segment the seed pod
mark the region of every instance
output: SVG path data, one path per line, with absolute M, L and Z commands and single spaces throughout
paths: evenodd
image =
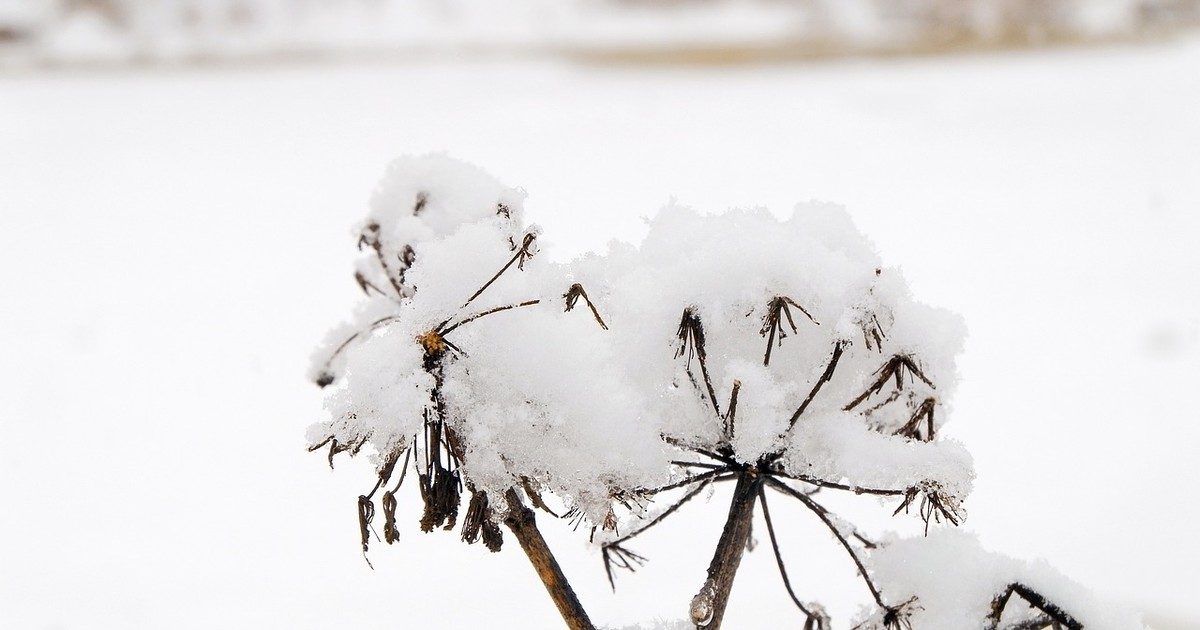
M 503 536 L 502 531 L 497 524 L 489 518 L 484 520 L 482 524 L 482 539 L 485 546 L 493 553 L 499 552 L 502 547 L 503 541 Z
M 393 493 L 389 491 L 383 494 L 381 501 L 385 518 L 384 529 L 384 539 L 388 544 L 392 544 L 399 539 L 398 530 L 396 526 L 395 510 L 397 506 L 397 502 Z
M 370 533 L 370 525 L 374 516 L 374 506 L 370 499 L 364 495 L 358 496 L 358 516 L 360 531 L 362 549 L 365 554 L 368 550 Z
M 470 545 L 478 541 L 480 532 L 488 512 L 488 500 L 486 492 L 473 492 L 462 527 L 461 532 L 462 540 Z

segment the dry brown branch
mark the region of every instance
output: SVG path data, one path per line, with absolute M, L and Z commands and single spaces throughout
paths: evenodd
M 534 512 L 524 505 L 516 491 L 510 488 L 505 495 L 508 508 L 508 514 L 503 522 L 512 531 L 550 595 L 568 628 L 572 630 L 591 630 L 595 628 L 554 556 L 547 545 L 537 526 Z

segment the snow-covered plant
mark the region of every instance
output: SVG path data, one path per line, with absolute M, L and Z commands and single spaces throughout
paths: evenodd
M 461 528 L 462 540 L 500 550 L 504 524 L 533 562 L 569 627 L 590 628 L 592 624 L 537 528 L 531 506 L 586 526 L 615 588 L 615 570 L 636 568 L 645 561 L 628 543 L 714 483 L 734 482 L 730 511 L 713 558 L 688 612 L 695 627 L 718 628 L 759 506 L 783 582 L 809 629 L 831 627 L 823 607 L 793 592 L 768 504 L 768 491 L 803 505 L 831 532 L 856 566 L 875 606 L 858 628 L 959 628 L 966 617 L 978 628 L 1081 627 L 1089 609 L 1064 608 L 1043 594 L 1066 592 L 1012 561 L 950 598 L 938 584 L 922 581 L 907 557 L 962 540 L 941 535 L 883 545 L 818 503 L 817 493 L 836 491 L 894 499 L 894 513 L 913 513 L 925 523 L 960 524 L 973 477 L 971 459 L 961 444 L 940 439 L 964 330 L 957 316 L 913 300 L 899 271 L 885 266 L 842 210 L 822 205 L 802 206 L 785 222 L 760 209 L 709 216 L 670 206 L 653 219 L 641 245 L 614 244 L 605 252 L 558 264 L 538 255 L 538 228 L 523 222 L 523 195 L 470 166 L 441 156 L 401 159 L 390 167 L 357 238 L 363 256 L 354 277 L 366 296 L 351 322 L 333 331 L 314 359 L 313 379 L 328 390 L 328 420 L 309 429 L 312 450 L 371 454 L 379 474 L 372 490 L 358 498 L 362 552 L 367 552 L 379 497 L 385 541 L 397 541 L 396 494 L 411 464 L 424 506 L 422 530 Z M 1015 611 L 1014 598 L 1025 600 L 1038 614 Z

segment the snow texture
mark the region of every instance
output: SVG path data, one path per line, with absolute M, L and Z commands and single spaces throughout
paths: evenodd
M 714 451 L 729 449 L 737 460 L 753 464 L 779 454 L 790 474 L 853 486 L 899 490 L 935 488 L 955 505 L 966 498 L 973 474 L 968 454 L 955 443 L 934 442 L 929 432 L 898 435 L 929 400 L 927 427 L 941 428 L 940 402 L 952 392 L 963 328 L 956 316 L 913 302 L 897 269 L 883 269 L 873 248 L 839 207 L 803 205 L 783 223 L 761 208 L 709 217 L 679 206 L 660 211 L 641 246 L 613 243 L 608 252 L 559 265 L 536 255 L 537 229 L 521 223 L 521 192 L 500 184 L 474 167 L 440 156 L 398 159 L 387 171 L 360 232 L 359 282 L 367 296 L 353 322 L 330 336 L 311 373 L 323 382 L 337 379 L 327 402 L 331 420 L 308 435 L 315 446 L 331 439 L 356 451 L 368 442 L 383 462 L 411 444 L 433 407 L 443 404 L 463 448 L 463 470 L 473 486 L 500 494 L 527 478 L 552 491 L 597 524 L 606 520 L 615 498 L 667 481 L 677 452 L 661 439 Z M 796 409 L 819 382 L 833 352 L 842 356 L 834 376 L 800 416 Z M 428 349 L 444 341 L 451 356 L 436 379 L 427 366 Z M 895 390 L 875 392 L 852 410 L 844 404 L 881 377 Z M 901 358 L 907 366 L 885 372 Z M 736 384 L 736 414 L 730 414 Z
M 874 551 L 867 560 L 868 569 L 882 586 L 884 597 L 899 603 L 916 597 L 917 605 L 912 607 L 911 623 L 914 628 L 934 630 L 952 630 L 983 627 L 980 621 L 990 614 L 994 598 L 1012 584 L 1022 584 L 1064 609 L 1089 630 L 1123 630 L 1144 627 L 1136 614 L 1103 600 L 1055 570 L 1043 561 L 1027 562 L 984 550 L 973 534 L 959 530 L 941 529 L 926 536 L 894 540 Z M 1014 594 L 1006 607 L 999 627 L 1005 628 L 1036 617 L 1037 613 Z

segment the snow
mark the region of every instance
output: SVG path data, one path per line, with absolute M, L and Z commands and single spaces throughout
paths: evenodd
M 970 326 L 945 435 L 970 449 L 977 469 L 967 526 L 990 548 L 1023 558 L 1043 557 L 1102 596 L 1146 608 L 1155 627 L 1196 625 L 1195 505 L 1179 493 L 1200 481 L 1188 455 L 1200 445 L 1193 411 L 1179 401 L 1200 369 L 1200 305 L 1190 287 L 1198 271 L 1196 205 L 1200 203 L 1197 44 L 901 62 L 682 71 L 523 65 L 390 65 L 0 78 L 1 279 L 16 308 L 3 309 L 3 430 L 13 447 L 0 463 L 5 482 L 0 617 L 7 627 L 390 626 L 467 625 L 501 616 L 551 628 L 557 616 L 523 557 L 461 545 L 456 537 L 401 528 L 402 543 L 373 550 L 374 573 L 362 561 L 351 499 L 367 489 L 371 462 L 340 463 L 332 474 L 321 456 L 306 453 L 298 427 L 320 419 L 321 395 L 302 373 L 310 346 L 354 301 L 352 250 L 372 188 L 395 155 L 446 150 L 527 189 L 526 216 L 543 227 L 541 244 L 559 258 L 646 234 L 642 221 L 674 194 L 693 208 L 768 207 L 783 214 L 808 197 L 838 201 L 922 300 L 956 310 Z M 594 617 L 612 625 L 683 616 L 718 532 L 728 486 L 719 486 L 711 503 L 694 502 L 639 543 L 652 562 L 610 596 L 599 562 L 567 528 L 545 528 Z M 845 620 L 866 595 L 833 540 L 799 508 L 771 502 L 798 592 Z M 749 553 L 732 596 L 730 618 L 796 620 L 768 554 Z M 919 535 L 924 523 L 868 502 L 829 506 L 874 534 L 888 528 Z M 429 595 L 429 583 L 455 584 L 454 595 Z M 415 523 L 412 500 L 401 502 L 400 523 Z M 800 333 L 776 350 L 787 353 L 808 339 Z M 563 321 L 588 325 L 590 317 L 576 310 Z
M 907 489 L 931 482 L 959 502 L 966 499 L 970 491 L 974 474 L 971 457 L 964 447 L 956 441 L 924 442 L 882 433 L 854 422 L 854 417 L 831 415 L 817 417 L 798 425 L 787 454 L 787 469 L 794 474 L 846 484 L 855 487 L 881 489 Z
M 352 455 L 368 443 L 379 467 L 394 465 L 411 446 L 417 462 L 437 459 L 415 436 L 447 433 L 446 451 L 468 488 L 496 497 L 533 480 L 595 526 L 613 529 L 613 510 L 622 506 L 640 512 L 627 498 L 668 481 L 673 459 L 687 459 L 689 452 L 668 445 L 662 437 L 766 467 L 778 453 L 791 474 L 859 487 L 932 493 L 954 507 L 966 498 L 974 471 L 961 447 L 933 445 L 934 432 L 905 433 L 903 426 L 922 409 L 935 414 L 951 391 L 962 330 L 955 316 L 914 303 L 897 270 L 882 271 L 878 256 L 844 210 L 826 205 L 798 206 L 786 222 L 763 210 L 708 215 L 671 205 L 648 221 L 649 231 L 641 244 L 611 243 L 607 255 L 585 255 L 578 264 L 551 264 L 521 220 L 522 195 L 466 163 L 438 155 L 400 158 L 389 167 L 359 237 L 366 259 L 355 276 L 368 301 L 383 305 L 356 310 L 377 318 L 328 341 L 314 373 L 319 386 L 330 386 L 328 422 L 309 430 L 311 448 L 349 448 Z M 916 387 L 934 389 L 930 374 L 943 385 L 937 395 L 897 396 L 850 414 L 840 408 L 870 381 L 895 382 L 895 394 Z M 827 364 L 832 347 L 838 370 L 801 381 L 796 367 Z M 572 315 L 568 286 L 592 313 Z
M 993 599 L 1010 584 L 1018 583 L 1030 588 L 1066 610 L 1087 629 L 1105 630 L 1143 627 L 1138 615 L 1115 606 L 1061 575 L 1044 562 L 1024 562 L 984 550 L 974 536 L 966 532 L 943 529 L 928 536 L 891 541 L 871 554 L 867 567 L 883 586 L 883 592 L 890 601 L 903 602 L 916 595 L 919 605 L 914 608 L 910 620 L 914 627 L 941 630 L 979 627 L 979 621 L 991 614 Z M 1006 607 L 1002 620 L 1006 623 L 1029 618 L 1017 595 L 1013 595 Z

